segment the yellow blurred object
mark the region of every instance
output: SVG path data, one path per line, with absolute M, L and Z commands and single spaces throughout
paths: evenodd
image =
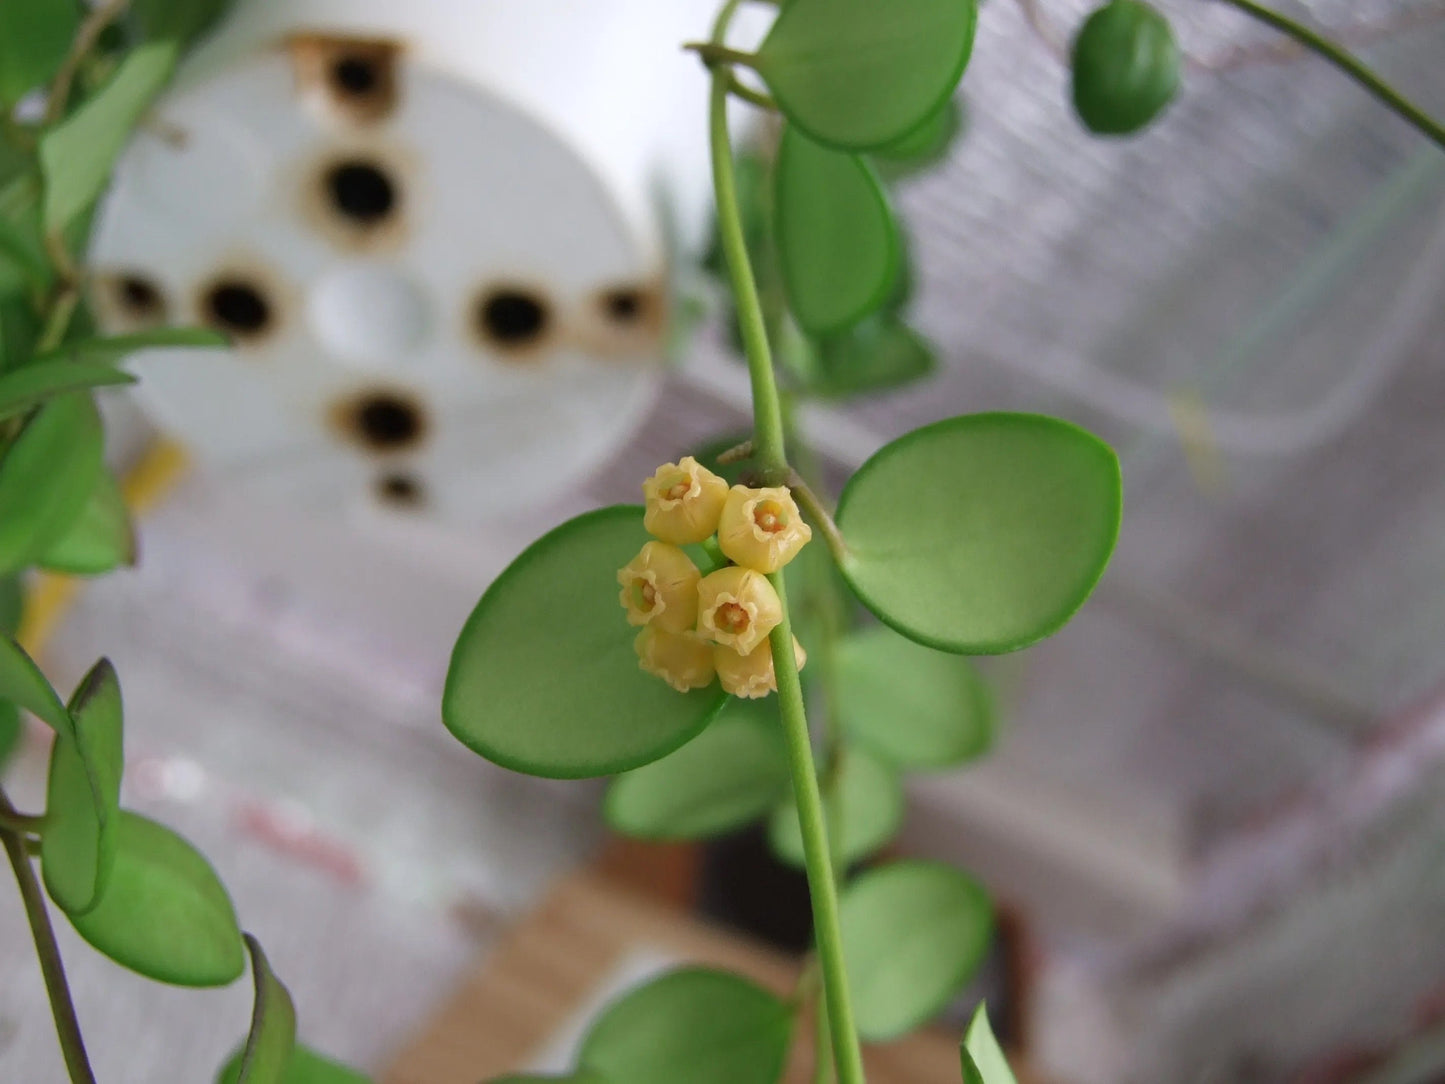
M 1179 437 L 1189 470 L 1198 488 L 1208 496 L 1218 496 L 1227 488 L 1224 461 L 1209 422 L 1208 407 L 1199 391 L 1193 387 L 1175 390 L 1169 397 L 1169 412 Z
M 159 505 L 176 487 L 189 469 L 190 459 L 184 447 L 160 438 L 149 447 L 140 460 L 122 480 L 121 489 L 131 515 L 137 518 Z M 48 573 L 36 574 L 27 593 L 24 616 L 16 638 L 32 658 L 39 658 L 84 581 L 74 577 Z

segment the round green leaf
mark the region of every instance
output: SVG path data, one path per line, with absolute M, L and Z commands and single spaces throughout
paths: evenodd
M 69 916 L 77 932 L 98 951 L 125 967 L 156 980 L 182 986 L 206 987 L 228 985 L 245 970 L 245 949 L 230 898 L 205 857 L 180 836 L 154 821 L 124 810 L 120 814 L 114 870 L 99 904 L 86 914 Z
M 575 1073 L 562 1076 L 512 1075 L 491 1080 L 488 1084 L 608 1084 L 605 1079 L 597 1074 L 586 1070 L 580 1070 Z
M 131 519 L 118 483 L 109 470 L 103 469 L 97 483 L 81 513 L 63 536 L 42 555 L 38 563 L 48 570 L 74 575 L 95 575 L 135 563 L 136 541 Z
M 939 768 L 951 766 L 982 755 L 991 745 L 994 732 L 993 704 L 985 684 L 968 660 L 917 644 L 882 625 L 853 634 L 838 646 L 836 664 L 837 718 L 850 737 L 899 768 Z
M 18 643 L 8 636 L 0 635 L 0 701 L 6 701 L 30 712 L 50 725 L 60 734 L 70 734 L 72 730 L 71 720 L 59 696 L 43 674 Z
M 802 328 L 817 336 L 844 330 L 884 304 L 898 273 L 900 257 L 899 233 L 882 186 L 864 158 L 823 147 L 789 125 L 783 133 L 775 171 L 775 230 L 778 261 L 792 310 Z
M 976 19 L 976 2 L 969 0 L 792 0 L 779 14 L 754 63 L 787 118 L 819 142 L 849 150 L 873 150 L 903 138 L 930 117 L 958 85 L 972 49 Z
M 282 1084 L 371 1084 L 369 1077 L 348 1067 L 324 1057 L 299 1043 L 294 1046 L 284 1074 L 278 1079 Z M 217 1077 L 217 1084 L 238 1084 L 244 1047 L 235 1052 Z
M 69 704 L 72 734 L 57 733 L 50 757 L 46 807 L 46 825 L 42 840 L 41 863 L 46 890 L 59 907 L 74 917 L 90 910 L 99 904 L 114 865 L 120 815 L 119 800 L 123 765 L 123 712 L 120 685 L 110 661 L 101 659 L 80 683 Z
M 958 99 L 951 97 L 910 132 L 873 152 L 879 173 L 888 180 L 903 178 L 929 169 L 943 162 L 964 127 L 964 110 Z
M 881 448 L 851 478 L 840 497 L 837 520 L 850 548 L 841 571 L 860 600 L 884 622 L 911 639 L 942 650 L 966 654 L 996 654 L 1024 647 L 1056 631 L 1083 604 L 1104 570 L 1118 534 L 1122 500 L 1119 464 L 1111 448 L 1069 422 L 1039 415 L 993 413 L 956 417 L 917 430 Z
M 288 990 L 275 975 L 258 941 L 247 933 L 244 939 L 252 961 L 255 996 L 251 1028 L 229 1084 L 286 1084 L 290 1079 L 289 1069 L 296 1045 L 296 1020 L 294 1004 Z
M 628 625 L 618 601 L 617 570 L 633 558 L 647 540 L 640 506 L 615 506 L 578 516 L 538 540 L 513 562 L 487 590 L 466 623 L 453 652 L 442 703 L 444 723 L 462 743 L 496 764 L 537 776 L 575 778 L 619 773 L 659 759 L 701 732 L 728 699 L 716 685 L 682 694 L 640 669 L 633 645 L 638 630 Z
M 888 390 L 908 384 L 931 374 L 937 366 L 930 345 L 893 314 L 874 314 L 840 335 L 825 338 L 819 345 L 817 367 L 807 390 L 821 396 L 835 398 Z
M 973 1016 L 961 1046 L 961 1057 L 965 1084 L 1017 1084 L 1016 1079 L 992 1031 L 988 1018 L 985 1003 L 980 1003 Z
M 904 812 L 904 796 L 901 780 L 893 769 L 860 749 L 850 747 L 844 751 L 841 770 L 833 787 L 825 790 L 824 801 L 830 833 L 840 835 L 835 849 L 841 865 L 845 867 L 873 853 L 889 842 L 900 826 Z M 775 810 L 769 824 L 769 842 L 776 855 L 794 866 L 804 866 L 804 853 L 796 804 L 790 799 Z
M 844 890 L 840 903 L 840 922 L 858 1033 L 872 1042 L 900 1037 L 938 1013 L 972 976 L 984 958 L 993 930 L 992 906 L 983 887 L 968 874 L 938 862 L 909 861 L 878 868 L 860 876 Z
M 1086 127 L 1098 135 L 1129 135 L 1143 128 L 1167 106 L 1178 90 L 1180 53 L 1167 18 L 1142 0 L 1112 0 L 1088 16 L 1074 42 L 1072 60 L 1074 106 Z
M 774 701 L 731 700 L 716 720 L 697 737 L 664 758 L 616 778 L 609 787 L 603 808 L 607 821 L 615 830 L 638 838 L 665 840 L 700 839 L 727 833 L 761 817 L 786 793 L 789 779 L 787 756 Z
M 33 416 L 0 460 L 0 575 L 34 563 L 69 530 L 84 508 L 103 471 L 103 432 L 99 414 L 87 393 L 73 393 L 52 400 Z
M 640 1084 L 773 1084 L 780 1078 L 790 1039 L 791 1011 L 780 999 L 739 976 L 701 968 L 687 968 L 671 972 L 635 990 L 612 1004 L 594 1024 L 581 1046 L 580 1065 L 613 1081 Z

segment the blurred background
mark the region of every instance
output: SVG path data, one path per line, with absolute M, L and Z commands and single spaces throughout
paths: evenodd
M 661 463 L 747 428 L 747 377 L 729 345 L 724 302 L 702 268 L 709 228 L 704 72 L 676 46 L 705 35 L 713 6 L 704 0 L 502 3 L 498 0 L 240 0 L 197 50 L 127 152 L 93 234 L 94 310 L 108 328 L 206 322 L 234 336 L 235 351 L 139 356 L 140 390 L 106 400 L 114 456 L 147 495 L 140 567 L 80 586 L 34 585 L 31 631 L 59 688 L 109 654 L 126 688 L 129 805 L 179 828 L 210 856 L 295 995 L 307 1042 L 389 1080 L 444 1080 L 398 1062 L 452 995 L 566 878 L 597 869 L 661 902 L 737 916 L 738 849 L 623 845 L 603 831 L 596 784 L 532 780 L 480 762 L 441 728 L 439 695 L 455 633 L 488 581 L 535 535 L 586 507 L 637 499 L 637 482 Z M 1093 600 L 1051 641 L 983 664 L 1002 720 L 995 751 L 976 765 L 911 784 L 899 851 L 957 861 L 988 883 L 1005 915 L 998 952 L 947 1026 L 986 994 L 1035 1079 L 1063 1084 L 1427 1084 L 1445 1075 L 1445 425 L 1445 156 L 1350 83 L 1217 3 L 1162 0 L 1190 60 L 1181 97 L 1154 127 L 1127 142 L 1090 138 L 1073 117 L 1063 54 L 1088 5 L 1073 0 L 988 0 L 959 100 L 965 121 L 943 160 L 894 184 L 914 269 L 907 319 L 932 343 L 937 368 L 904 388 L 798 411 L 828 473 L 843 477 L 892 436 L 950 414 L 1007 408 L 1057 414 L 1101 434 L 1122 458 L 1127 508 L 1117 556 Z M 250 1012 L 248 988 L 200 994 L 159 988 L 110 964 L 61 931 L 93 1057 L 111 1081 L 208 1080 Z M 1428 0 L 1281 0 L 1280 9 L 1329 27 L 1436 116 L 1445 112 L 1445 5 Z M 63 1075 L 18 902 L 0 892 L 0 1080 L 57 1082 Z M 39 735 L 10 769 L 19 800 L 44 793 Z

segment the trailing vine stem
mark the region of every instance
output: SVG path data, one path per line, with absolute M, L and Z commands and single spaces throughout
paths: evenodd
M 1385 81 L 1356 57 L 1323 35 L 1252 0 L 1222 0 L 1234 7 L 1287 36 L 1332 64 L 1440 147 L 1445 150 L 1445 127 Z
M 96 1084 L 89 1062 L 43 893 L 31 865 L 27 838 L 8 828 L 0 828 L 0 837 L 15 876 L 26 912 L 50 1003 L 60 1047 L 72 1084 Z M 21 816 L 0 787 L 0 814 L 9 819 Z
M 782 574 L 768 575 L 782 604 L 782 619 L 770 635 L 781 717 L 798 815 L 813 913 L 816 949 L 839 1084 L 865 1084 L 861 1053 L 853 1017 L 843 953 L 836 880 L 799 673 L 793 649 L 793 635 Z M 709 124 L 719 237 L 731 279 L 750 377 L 754 419 L 754 451 L 766 484 L 785 484 L 794 476 L 786 460 L 783 412 L 760 297 L 747 253 L 737 195 L 733 152 L 727 125 L 727 105 L 733 79 L 726 52 L 703 55 L 712 75 Z M 712 43 L 722 50 L 728 25 L 741 0 L 727 0 L 713 28 Z

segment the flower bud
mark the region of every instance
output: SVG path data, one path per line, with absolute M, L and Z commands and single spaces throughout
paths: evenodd
M 679 692 L 702 688 L 711 683 L 715 674 L 713 647 L 696 634 L 691 632 L 675 633 L 664 631 L 649 624 L 636 637 L 634 644 L 641 669 L 662 679 Z
M 714 659 L 717 673 L 726 692 L 737 697 L 751 699 L 761 698 L 776 690 L 777 686 L 771 640 L 766 639 L 745 656 L 728 647 L 718 646 L 714 648 Z M 794 636 L 793 647 L 797 666 L 800 671 L 806 663 L 806 653 Z
M 702 542 L 716 531 L 728 490 L 727 482 L 698 463 L 695 458 L 689 456 L 674 464 L 665 464 L 642 484 L 646 505 L 644 525 L 651 534 L 665 542 L 680 545 Z
M 752 488 L 739 485 L 731 488 L 723 508 L 718 529 L 718 543 L 723 553 L 737 564 L 766 573 L 774 572 L 786 565 L 811 538 L 811 529 L 803 520 L 791 493 L 786 487 Z
M 651 541 L 644 545 L 638 555 L 618 572 L 617 579 L 621 586 L 620 601 L 626 611 L 629 625 L 653 625 L 665 631 L 677 633 L 694 630 L 697 618 L 699 571 L 688 556 L 678 547 L 661 542 Z
M 763 574 L 751 569 L 732 566 L 703 577 L 698 585 L 698 631 L 706 638 L 746 655 L 763 642 L 782 619 L 782 605 L 774 587 Z

